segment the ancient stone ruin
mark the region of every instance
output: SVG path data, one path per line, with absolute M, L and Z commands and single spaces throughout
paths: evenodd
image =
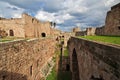
M 111 6 L 111 10 L 107 13 L 105 24 L 104 33 L 106 35 L 119 35 L 120 37 L 120 3 L 112 7 Z
M 97 42 L 87 40 L 76 37 L 76 36 L 95 35 L 111 35 L 120 36 L 120 32 L 119 28 L 120 24 L 120 3 L 111 8 L 111 10 L 107 14 L 105 26 L 97 28 L 88 28 L 84 31 L 80 31 L 80 28 L 74 28 L 72 32 L 62 32 L 59 30 L 55 30 L 56 23 L 46 22 L 41 22 L 35 18 L 32 17 L 27 14 L 23 14 L 21 18 L 17 19 L 17 18 L 12 19 L 0 18 L 0 36 L 3 37 L 9 36 L 16 37 L 21 37 L 23 38 L 19 40 L 15 40 L 7 42 L 0 42 L 0 80 L 46 80 L 46 78 L 51 72 L 54 67 L 57 73 L 57 80 L 62 80 L 58 78 L 58 75 L 64 75 L 65 72 L 69 73 L 69 79 L 67 80 L 120 80 L 120 46 L 116 45 L 109 44 L 105 44 Z M 65 48 L 68 49 L 68 56 L 65 56 L 64 51 Z M 68 75 L 66 76 L 64 77 L 68 77 Z M 29 39 L 26 38 L 31 38 Z
M 7 32 L 8 36 L 23 37 L 33 37 L 31 38 L 38 37 L 43 37 L 53 35 L 59 35 L 60 33 L 61 32 L 51 27 L 51 23 L 49 22 L 41 22 L 35 18 L 34 18 L 29 15 L 24 13 L 23 15 L 22 13 L 22 18 L 12 18 L 10 19 L 0 18 L 0 28 L 3 29 Z
M 68 41 L 68 47 L 70 62 L 70 69 L 72 73 L 72 80 L 120 80 L 120 59 L 119 61 L 120 53 L 120 47 L 116 46 L 113 46 L 99 43 L 90 41 L 88 40 L 81 39 L 73 37 Z
M 100 27 L 96 28 L 92 27 L 86 29 L 86 31 L 77 31 L 76 34 L 77 36 L 90 35 L 111 35 L 120 36 L 120 3 L 116 5 L 112 7 L 111 6 L 111 10 L 107 12 L 107 14 L 105 22 L 105 26 Z
M 55 52 L 56 43 L 55 39 L 46 39 L 42 40 L 36 39 L 33 39 L 29 40 L 22 40 L 16 41 L 5 43 L 0 43 L 0 80 L 38 80 L 42 79 L 42 78 L 47 76 L 50 70 L 54 63 L 53 61 L 53 57 Z

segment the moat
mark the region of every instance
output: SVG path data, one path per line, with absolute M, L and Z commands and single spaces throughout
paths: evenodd
M 106 16 L 105 25 L 101 27 L 88 27 L 84 30 L 81 30 L 80 27 L 74 27 L 71 32 L 64 32 L 60 30 L 58 30 L 54 27 L 58 27 L 56 23 L 51 21 L 40 21 L 34 17 L 25 13 L 21 14 L 21 18 L 11 18 L 9 19 L 0 17 L 0 80 L 120 80 L 120 3 L 117 4 L 111 7 L 111 9 L 107 12 Z

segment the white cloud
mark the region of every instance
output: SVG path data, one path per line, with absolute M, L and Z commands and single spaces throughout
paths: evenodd
M 115 0 L 107 0 L 105 4 L 106 6 L 110 6 L 114 1 Z
M 10 3 L 1 2 L 0 0 L 0 15 L 1 17 L 12 18 L 10 17 L 16 18 L 17 16 L 17 18 L 21 17 L 21 15 L 24 11 L 24 9 L 18 7 L 13 5 L 8 4 Z
M 106 14 L 109 9 L 114 5 L 118 3 L 120 3 L 120 0 L 89 0 L 91 1 L 85 0 L 2 0 L 4 1 L 0 1 L 0 16 L 7 17 L 20 17 L 21 13 L 26 12 L 27 12 L 33 16 L 34 16 L 40 20 L 45 21 L 52 21 L 57 23 L 60 29 L 67 30 L 67 27 L 69 30 L 71 26 L 72 27 L 78 25 L 78 24 L 83 27 L 91 26 L 95 26 L 104 25 Z
M 43 11 L 40 10 L 40 12 L 39 10 L 35 16 L 37 19 L 44 21 L 48 20 L 49 21 L 53 21 L 55 19 L 54 14 L 56 13 L 50 13 Z
M 106 7 L 110 7 L 118 3 L 120 3 L 120 1 L 118 0 L 103 0 Z
M 65 12 L 70 13 L 83 13 L 87 11 L 89 9 L 85 6 L 81 5 L 84 0 L 65 0 L 65 2 L 63 2 L 63 7 L 64 5 Z
M 22 18 L 21 13 L 13 13 L 13 18 L 21 18 L 21 16 Z
M 104 1 L 105 5 L 106 6 L 111 6 L 113 4 L 115 0 L 106 0 Z
M 55 22 L 59 24 L 64 23 L 65 20 L 68 20 L 73 18 L 74 17 L 69 14 L 65 14 L 57 13 L 49 13 L 45 11 L 40 11 L 42 10 L 38 11 L 36 15 L 34 16 L 38 19 L 43 21 L 47 21 L 46 20 Z
M 69 14 L 59 14 L 61 15 L 56 16 L 55 21 L 60 24 L 65 22 L 65 20 L 73 19 L 74 17 Z

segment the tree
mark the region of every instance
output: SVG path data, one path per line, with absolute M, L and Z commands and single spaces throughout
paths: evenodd
M 53 22 L 50 22 L 50 25 L 53 26 Z
M 56 23 L 54 21 L 54 29 L 56 27 Z

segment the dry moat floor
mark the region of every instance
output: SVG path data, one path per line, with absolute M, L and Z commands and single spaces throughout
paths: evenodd
M 62 54 L 62 56 L 60 51 L 56 52 L 56 58 L 55 59 L 56 63 L 51 72 L 46 79 L 47 80 L 71 80 L 72 78 L 71 79 L 71 75 L 70 71 L 63 71 L 62 68 L 62 59 L 61 61 L 62 57 L 68 57 L 68 53 L 67 48 L 64 48 L 64 54 Z

